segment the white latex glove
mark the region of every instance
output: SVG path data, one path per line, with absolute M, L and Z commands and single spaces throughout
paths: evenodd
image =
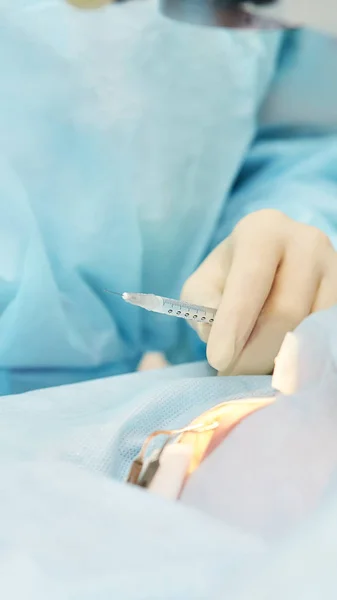
M 166 368 L 169 364 L 164 354 L 157 352 L 151 352 L 144 354 L 138 366 L 137 371 L 157 370 L 158 369 Z
M 222 374 L 267 374 L 272 372 L 274 361 L 286 333 L 293 330 L 301 321 L 311 313 L 337 304 L 337 255 L 326 235 L 314 227 L 298 223 L 277 210 L 262 210 L 251 214 L 240 221 L 231 235 L 218 246 L 187 281 L 182 292 L 182 298 L 192 303 L 217 308 L 217 314 L 213 325 L 193 324 L 202 340 L 207 341 L 207 355 L 209 363 Z

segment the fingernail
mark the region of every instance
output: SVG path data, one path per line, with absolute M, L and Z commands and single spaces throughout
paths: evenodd
M 232 374 L 239 359 L 242 353 L 245 348 L 247 343 L 250 338 L 251 334 L 247 329 L 243 335 L 238 332 L 238 327 L 231 336 L 230 344 L 228 341 L 228 355 L 227 360 L 224 364 L 223 374 L 228 375 Z
M 224 335 L 221 341 L 215 340 L 217 341 L 211 340 L 208 346 L 208 359 L 211 365 L 213 365 L 217 370 L 223 374 L 226 374 L 230 370 L 237 359 L 236 352 L 236 341 L 235 337 L 228 337 Z
M 225 368 L 221 371 L 221 375 L 227 376 L 232 374 L 233 371 L 237 362 L 238 358 L 235 354 Z

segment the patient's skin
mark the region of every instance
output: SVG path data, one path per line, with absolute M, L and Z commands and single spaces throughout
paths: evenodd
M 264 408 L 275 401 L 275 397 L 268 398 L 254 399 L 254 405 L 250 404 L 249 402 L 245 403 L 241 401 L 237 403 L 237 411 L 233 411 L 232 415 L 228 415 L 222 419 L 214 433 L 205 453 L 204 458 L 205 459 L 222 443 L 235 427 L 239 425 L 242 421 L 250 416 L 256 411 Z
M 337 467 L 337 409 L 324 406 L 324 398 L 313 399 L 294 397 L 282 397 L 279 401 L 250 415 L 237 425 L 189 478 L 181 495 L 182 502 L 195 507 L 223 520 L 230 525 L 261 536 L 267 539 L 283 535 L 317 508 Z

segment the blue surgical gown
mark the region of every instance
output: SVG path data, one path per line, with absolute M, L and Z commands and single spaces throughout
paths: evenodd
M 205 350 L 183 322 L 136 309 L 103 292 L 104 288 L 120 291 L 142 291 L 177 297 L 184 282 L 212 247 L 226 235 L 241 217 L 257 208 L 273 206 L 302 221 L 321 227 L 337 245 L 337 48 L 335 41 L 309 32 L 241 32 L 183 26 L 159 16 L 155 2 L 130 3 L 94 12 L 79 12 L 60 0 L 0 0 L 0 394 L 133 371 L 144 351 L 160 350 L 175 362 L 201 358 Z

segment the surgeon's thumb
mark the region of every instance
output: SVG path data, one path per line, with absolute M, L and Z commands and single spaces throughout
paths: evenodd
M 227 238 L 212 251 L 185 283 L 182 290 L 181 299 L 187 302 L 215 309 L 217 309 L 221 301 L 228 273 L 230 268 L 232 252 L 231 247 L 231 239 Z M 211 325 L 191 321 L 190 324 L 197 332 L 200 338 L 207 343 L 211 328 Z

